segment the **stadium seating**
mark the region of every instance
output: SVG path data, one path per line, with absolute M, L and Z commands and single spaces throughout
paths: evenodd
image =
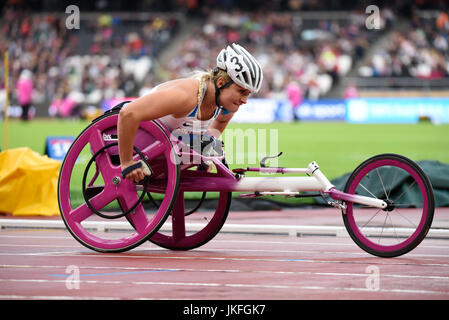
M 262 63 L 265 76 L 264 85 L 256 97 L 287 97 L 286 88 L 293 83 L 300 86 L 305 98 L 315 100 L 324 97 L 346 96 L 346 92 L 333 90 L 340 84 L 342 77 L 350 76 L 354 78 L 349 89 L 363 88 L 378 89 L 408 87 L 418 91 L 423 86 L 447 87 L 449 71 L 448 42 L 449 18 L 443 11 L 416 11 L 398 28 L 398 19 L 391 9 L 382 7 L 380 29 L 372 30 L 365 26 L 367 14 L 358 7 L 351 7 L 337 1 L 334 8 L 307 1 L 301 3 L 290 1 L 275 5 L 260 1 L 264 6 L 274 9 L 268 12 L 261 10 L 253 11 L 239 2 L 229 1 L 222 3 L 218 0 L 209 2 L 225 6 L 227 10 L 197 8 L 198 3 L 194 1 L 167 13 L 105 12 L 101 10 L 81 15 L 81 29 L 71 31 L 65 27 L 64 15 L 52 13 L 35 13 L 6 6 L 1 14 L 0 29 L 0 52 L 9 47 L 11 66 L 11 79 L 13 88 L 20 74 L 25 68 L 33 72 L 34 104 L 47 105 L 51 116 L 79 116 L 79 106 L 99 106 L 103 100 L 142 95 L 155 84 L 174 78 L 186 76 L 196 69 L 211 69 L 218 51 L 230 42 L 238 42 L 249 48 Z M 169 44 L 171 52 L 171 59 L 162 59 Z M 187 17 L 181 10 L 186 10 L 197 15 Z M 144 3 L 136 2 L 132 9 L 137 10 Z M 189 19 L 189 30 L 182 30 Z M 375 46 L 379 39 L 383 39 L 383 45 Z M 300 11 L 302 8 L 322 11 Z M 18 99 L 13 91 L 12 102 Z M 332 10 L 343 7 L 346 11 Z M 0 90 L 4 87 L 1 78 Z
M 55 14 L 35 14 L 7 9 L 2 16 L 0 50 L 2 54 L 8 46 L 11 64 L 10 71 L 13 89 L 22 69 L 30 70 L 33 75 L 33 100 L 35 104 L 50 105 L 50 115 L 63 117 L 79 115 L 78 104 L 99 106 L 103 99 L 116 98 L 136 95 L 156 58 L 178 28 L 179 19 L 177 14 L 153 15 L 137 18 L 132 14 L 114 15 L 103 14 L 83 15 L 80 30 L 70 30 L 65 27 L 63 18 Z M 12 91 L 12 102 L 17 101 L 16 93 Z M 3 75 L 3 63 L 0 71 Z
M 276 13 L 252 13 L 239 11 L 225 12 L 216 12 L 209 13 L 207 20 L 195 29 L 180 48 L 175 58 L 163 67 L 169 70 L 169 75 L 185 76 L 193 69 L 209 69 L 217 54 L 222 47 L 231 42 L 238 42 L 248 47 L 259 59 L 263 65 L 265 77 L 265 82 L 259 96 L 268 97 L 284 92 L 287 85 L 292 81 L 300 83 L 309 98 L 316 99 L 325 95 L 340 78 L 348 73 L 353 64 L 353 60 L 361 57 L 367 45 L 370 34 L 364 27 L 364 20 L 357 14 L 322 13 L 319 17 L 304 14 L 280 12 Z
M 437 19 L 425 18 L 421 18 L 417 17 L 405 30 L 396 30 L 389 35 L 385 46 L 379 49 L 369 62 L 369 65 L 361 68 L 360 72 L 362 76 L 373 77 L 411 77 L 425 79 L 435 79 L 449 76 L 447 62 L 449 50 L 448 38 L 449 24 L 437 26 L 438 15 Z

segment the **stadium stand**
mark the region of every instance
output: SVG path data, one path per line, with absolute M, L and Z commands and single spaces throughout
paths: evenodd
M 306 14 L 285 12 L 267 13 L 252 13 L 241 11 L 223 12 L 215 11 L 209 13 L 207 20 L 195 29 L 179 49 L 176 57 L 164 66 L 171 76 L 185 76 L 194 68 L 205 69 L 210 68 L 210 63 L 222 47 L 231 42 L 239 42 L 248 47 L 254 52 L 263 65 L 265 77 L 264 87 L 258 96 L 267 97 L 281 93 L 292 80 L 300 83 L 309 98 L 316 99 L 327 94 L 333 86 L 338 82 L 340 77 L 347 74 L 353 65 L 353 61 L 361 58 L 369 42 L 378 37 L 381 33 L 369 32 L 364 26 L 364 16 L 358 13 L 334 12 L 322 13 L 318 16 Z
M 431 13 L 419 12 L 414 13 L 413 18 L 407 26 L 401 30 L 396 30 L 389 35 L 385 46 L 381 47 L 371 59 L 369 65 L 359 68 L 360 75 L 366 77 L 408 77 L 424 79 L 440 79 L 449 76 L 449 71 L 447 62 L 449 50 L 448 40 L 449 22 L 447 14 L 444 11 Z
M 395 88 L 418 90 L 432 88 L 440 91 L 449 85 L 448 41 L 449 19 L 447 12 L 447 2 L 415 1 L 412 7 L 403 1 L 381 2 L 380 28 L 373 30 L 366 27 L 365 2 L 359 1 L 352 3 L 336 0 L 324 3 L 312 0 L 296 1 L 235 1 L 231 0 L 185 1 L 136 1 L 129 5 L 126 1 L 94 1 L 81 5 L 81 29 L 75 30 L 66 29 L 64 8 L 70 1 L 37 0 L 27 5 L 22 0 L 8 1 L 2 9 L 0 27 L 0 53 L 9 48 L 11 64 L 10 76 L 13 89 L 24 69 L 31 70 L 34 88 L 33 100 L 36 105 L 46 105 L 51 116 L 79 116 L 80 106 L 99 106 L 103 100 L 141 95 L 159 82 L 187 75 L 195 69 L 209 69 L 220 49 L 230 42 L 239 42 L 248 47 L 262 62 L 265 74 L 264 86 L 257 97 L 286 97 L 288 84 L 298 85 L 306 98 L 356 96 L 359 90 L 377 91 Z M 13 92 L 12 101 L 17 102 L 17 93 Z M 4 87 L 2 75 L 0 90 Z M 421 8 L 433 10 L 415 10 Z
M 29 70 L 33 75 L 34 90 L 33 99 L 35 103 L 51 103 L 50 115 L 70 116 L 75 112 L 74 106 L 81 104 L 98 105 L 103 99 L 130 96 L 135 95 L 141 82 L 150 68 L 153 60 L 171 38 L 171 34 L 175 32 L 179 22 L 176 14 L 164 16 L 146 16 L 136 19 L 134 15 L 82 14 L 81 28 L 77 30 L 70 30 L 65 27 L 64 16 L 49 13 L 37 14 L 7 8 L 2 18 L 0 49 L 3 53 L 8 46 L 11 62 L 11 79 L 14 87 L 22 70 Z

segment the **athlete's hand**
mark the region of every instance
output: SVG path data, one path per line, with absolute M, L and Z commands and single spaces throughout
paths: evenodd
M 133 170 L 126 174 L 124 178 L 135 182 L 138 183 L 138 182 L 143 180 L 145 176 L 144 171 L 143 173 L 142 167 L 141 167 Z M 131 166 L 135 165 L 138 163 L 133 161 L 132 162 L 126 163 L 122 163 L 121 166 L 122 172 Z

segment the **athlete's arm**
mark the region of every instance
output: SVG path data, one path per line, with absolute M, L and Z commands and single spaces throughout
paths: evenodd
M 214 120 L 207 130 L 208 134 L 212 135 L 216 138 L 219 138 L 227 126 L 229 122 L 232 118 L 234 114 L 233 112 L 232 112 L 225 115 L 221 114 Z
M 117 125 L 118 131 L 118 142 L 121 165 L 122 170 L 135 163 L 132 158 L 134 141 L 140 122 L 153 120 L 171 114 L 176 116 L 178 114 L 184 114 L 193 108 L 196 102 L 196 96 L 189 93 L 196 91 L 189 87 L 193 84 L 180 82 L 175 86 L 169 85 L 139 98 L 128 104 L 120 112 Z M 126 178 L 136 181 L 141 181 L 144 177 L 142 169 L 136 169 L 127 175 Z

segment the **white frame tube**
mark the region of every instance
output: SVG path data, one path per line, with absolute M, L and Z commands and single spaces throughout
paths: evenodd
M 233 186 L 232 190 L 239 192 L 239 191 L 254 192 L 258 191 L 260 192 L 279 191 L 283 192 L 316 191 L 322 191 L 323 187 L 321 183 L 314 177 L 243 177 Z
M 268 172 L 275 173 L 281 173 L 280 169 L 282 169 L 282 173 L 297 173 L 311 175 L 313 175 L 308 177 L 242 177 L 232 189 L 236 191 L 240 191 L 255 192 L 255 191 L 264 192 L 276 191 L 277 192 L 294 192 L 317 191 L 327 191 L 335 187 L 330 182 L 320 170 L 318 164 L 314 161 L 309 164 L 307 168 L 260 168 L 259 172 L 268 173 Z
M 357 195 L 352 195 L 336 190 L 334 186 L 320 170 L 317 163 L 314 161 L 309 164 L 307 168 L 260 168 L 259 172 L 294 173 L 313 175 L 308 177 L 244 177 L 239 180 L 237 184 L 233 187 L 233 191 L 260 192 L 279 192 L 289 194 L 296 192 L 318 191 L 326 193 L 336 200 L 342 200 L 384 209 L 388 206 L 385 201 L 379 199 Z

